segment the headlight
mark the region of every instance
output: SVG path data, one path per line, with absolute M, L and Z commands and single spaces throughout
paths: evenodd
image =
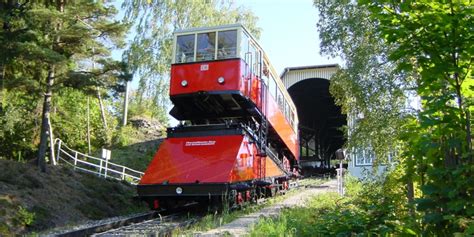
M 181 83 L 182 86 L 185 87 L 189 84 L 188 83 L 186 80 L 182 80 Z
M 225 81 L 226 80 L 222 77 L 219 77 L 217 80 L 217 81 L 219 84 L 223 84 Z
M 181 187 L 177 187 L 176 189 L 176 193 L 179 195 L 182 194 L 183 191 Z

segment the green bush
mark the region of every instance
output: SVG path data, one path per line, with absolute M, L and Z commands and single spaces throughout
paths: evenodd
M 19 205 L 17 215 L 16 214 L 15 222 L 20 226 L 25 227 L 29 226 L 34 223 L 35 217 L 35 213 L 31 212 L 30 212 L 25 208 Z
M 113 140 L 113 145 L 117 146 L 122 147 L 129 145 L 135 142 L 134 136 L 135 137 L 136 137 L 137 131 L 130 125 L 129 125 L 121 127 L 114 135 Z
M 407 201 L 404 196 L 403 189 L 399 187 L 399 182 L 395 182 L 393 176 L 389 176 L 383 179 L 374 179 L 359 181 L 349 176 L 346 180 L 346 197 L 341 197 L 336 193 L 326 193 L 318 196 L 311 200 L 308 206 L 289 209 L 284 210 L 277 219 L 266 219 L 258 223 L 252 231 L 251 236 L 257 236 L 263 234 L 267 236 L 380 236 L 395 234 L 396 235 L 411 236 L 420 233 L 420 229 L 415 221 L 415 217 L 411 217 L 406 206 Z

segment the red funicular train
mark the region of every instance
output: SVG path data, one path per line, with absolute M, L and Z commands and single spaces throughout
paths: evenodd
M 152 208 L 178 205 L 188 201 L 222 200 L 224 196 L 231 202 L 237 204 L 254 200 L 260 196 L 272 195 L 277 191 L 287 189 L 291 177 L 296 175 L 298 169 L 299 145 L 297 132 L 298 122 L 296 109 L 289 95 L 262 49 L 248 31 L 240 24 L 175 31 L 174 40 L 173 63 L 171 69 L 170 98 L 174 105 L 170 115 L 183 122 L 176 127 L 168 128 L 167 137 L 161 145 L 137 187 L 138 195 L 149 203 Z

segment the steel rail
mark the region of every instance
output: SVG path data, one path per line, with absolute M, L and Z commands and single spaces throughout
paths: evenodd
M 128 225 L 135 223 L 138 223 L 157 218 L 159 216 L 158 212 L 149 212 L 147 213 L 138 215 L 130 217 L 103 223 L 75 230 L 69 231 L 64 233 L 58 234 L 55 236 L 66 237 L 72 237 L 89 236 L 98 233 L 107 231 L 113 229 Z

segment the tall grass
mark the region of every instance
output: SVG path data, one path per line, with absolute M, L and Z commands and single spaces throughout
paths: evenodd
M 279 217 L 272 219 L 265 219 L 256 224 L 251 231 L 251 236 L 373 236 L 384 236 L 397 235 L 407 236 L 416 235 L 416 225 L 401 201 L 403 198 L 403 194 L 393 191 L 395 188 L 387 187 L 387 183 L 378 180 L 366 181 L 362 183 L 352 178 L 346 179 L 346 197 L 341 197 L 335 193 L 326 193 L 315 197 L 310 201 L 306 207 L 299 207 L 283 210 Z

